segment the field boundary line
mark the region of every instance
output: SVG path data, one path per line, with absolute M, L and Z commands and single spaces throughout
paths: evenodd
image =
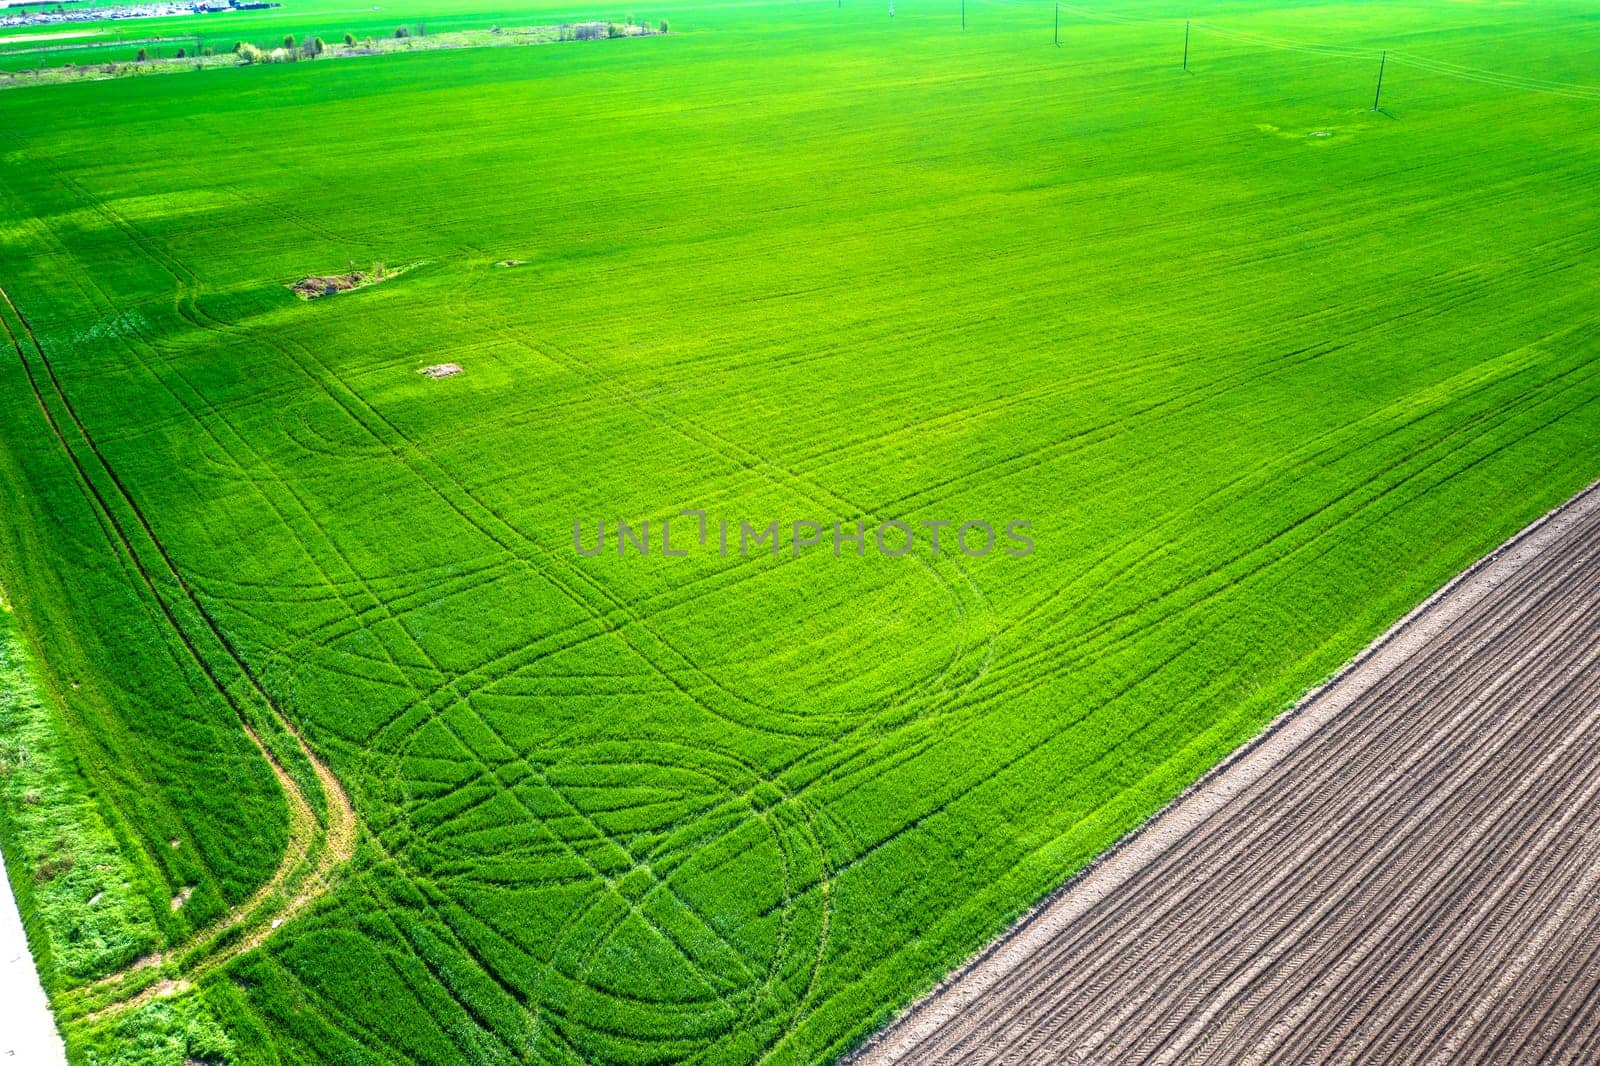
M 261 58 L 245 62 L 236 53 L 206 54 L 149 58 L 131 61 L 84 56 L 87 62 L 69 63 L 62 67 L 48 67 L 41 59 L 48 54 L 122 48 L 141 43 L 178 44 L 194 41 L 193 35 L 186 35 L 0 50 L 0 57 L 42 57 L 35 65 L 0 71 L 0 91 L 160 75 L 212 69 L 240 69 L 252 66 L 272 66 L 297 61 L 304 49 L 289 49 L 296 58 L 279 57 L 284 49 L 256 49 Z M 611 23 L 623 32 L 591 40 L 561 35 L 567 27 L 585 23 L 456 30 L 415 37 L 394 38 L 369 36 L 365 41 L 350 45 L 335 43 L 324 45 L 324 50 L 305 57 L 307 62 L 340 60 L 475 49 L 491 49 L 584 43 L 671 35 L 667 32 L 649 28 L 648 21 L 625 27 Z M 604 23 L 610 20 L 596 19 L 585 22 Z
M 1339 715 L 1360 696 L 1393 671 L 1399 660 L 1416 651 L 1471 609 L 1501 582 L 1496 567 L 1516 570 L 1532 561 L 1573 523 L 1600 508 L 1599 479 L 1533 521 L 1460 572 L 1397 621 L 1346 664 L 1105 851 L 1030 908 L 1007 929 L 840 1060 L 845 1066 L 883 1066 L 890 1063 L 914 1062 L 918 1045 L 1047 944 L 1059 931 L 1165 851 L 1181 843 L 1214 813 Z

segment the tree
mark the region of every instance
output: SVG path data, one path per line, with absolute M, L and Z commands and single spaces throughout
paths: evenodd
M 343 40 L 345 47 L 352 48 L 356 46 L 357 41 L 352 33 L 348 32 L 344 34 Z
M 662 19 L 659 24 L 659 32 L 666 35 L 669 31 L 669 25 L 668 20 Z
M 404 26 L 398 26 L 394 32 L 394 37 L 397 39 L 402 39 L 410 37 L 410 30 Z
M 180 47 L 175 54 L 175 58 L 179 59 L 183 59 L 187 57 L 186 49 Z
M 207 46 L 201 50 L 201 55 L 205 57 L 212 57 L 214 54 L 214 48 Z
M 233 46 L 232 51 L 235 54 L 241 54 L 244 47 L 244 42 L 240 41 L 236 41 L 235 45 Z
M 249 65 L 261 62 L 265 59 L 264 53 L 258 48 L 252 44 L 242 42 L 236 50 L 243 65 Z
M 291 34 L 289 34 L 284 36 L 283 47 L 285 50 L 292 51 L 296 45 L 295 37 Z
M 325 51 L 326 45 L 322 38 L 314 36 L 306 45 L 306 53 L 312 57 L 320 56 Z
M 146 48 L 140 47 L 137 52 L 135 61 L 140 63 L 147 62 L 149 58 L 148 52 Z

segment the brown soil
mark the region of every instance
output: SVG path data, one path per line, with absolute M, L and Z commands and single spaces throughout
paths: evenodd
M 1245 1062 L 1600 1062 L 1600 759 L 1600 498 L 1594 487 L 1475 566 L 1401 622 L 1342 673 L 1032 914 L 855 1056 L 855 1063 Z
M 383 280 L 375 277 L 369 281 L 365 272 L 356 271 L 348 274 L 325 276 L 312 276 L 301 279 L 290 286 L 291 290 L 303 299 L 309 300 L 350 290 Z
M 345 274 L 321 276 L 308 276 L 287 286 L 300 298 L 309 300 L 382 283 L 423 264 L 417 263 L 395 267 L 386 267 L 381 261 L 368 271 L 354 270 Z

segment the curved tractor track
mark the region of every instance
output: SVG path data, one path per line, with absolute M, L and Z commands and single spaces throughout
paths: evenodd
M 55 1006 L 62 1017 L 99 1021 L 187 987 L 187 981 L 259 945 L 284 921 L 329 890 L 339 870 L 352 859 L 358 832 L 357 816 L 347 794 L 328 766 L 313 752 L 297 728 L 270 699 L 251 668 L 191 588 L 138 505 L 81 420 L 31 326 L 5 289 L 0 287 L 0 327 L 17 357 L 47 426 L 73 468 L 104 532 L 129 562 L 165 621 L 223 700 L 237 714 L 245 733 L 267 762 L 287 801 L 289 832 L 285 854 L 269 878 L 253 895 L 183 942 L 66 994 Z M 323 802 L 320 817 L 305 786 L 263 735 L 264 728 L 282 737 L 305 764 Z
M 1398 624 L 1348 668 L 1028 917 L 856 1055 L 853 1063 L 1224 1063 L 1391 1062 L 1600 1063 L 1600 487 L 1593 486 L 1464 574 Z

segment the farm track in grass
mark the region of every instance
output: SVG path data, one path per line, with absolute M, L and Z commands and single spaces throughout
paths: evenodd
M 386 442 L 389 449 L 397 454 L 405 455 L 409 462 L 425 464 L 419 474 L 426 480 L 431 472 L 436 476 L 445 477 L 453 490 L 463 494 L 478 510 L 478 516 L 472 516 L 457 503 L 451 502 L 442 494 L 440 498 L 473 523 L 476 528 L 501 546 L 515 561 L 537 568 L 537 564 L 531 559 L 516 552 L 506 538 L 522 541 L 531 550 L 539 547 L 492 510 L 482 505 L 470 491 L 453 479 L 448 479 L 448 474 L 431 470 L 431 458 L 390 424 L 385 421 L 379 413 L 369 407 L 359 406 L 357 410 L 364 411 L 399 437 L 398 442 L 392 439 Z M 199 310 L 198 287 L 188 269 L 169 255 L 165 250 L 135 229 L 130 222 L 105 205 L 85 194 L 85 198 L 91 207 L 101 213 L 114 225 L 126 232 L 147 255 L 171 276 L 175 284 L 175 303 L 178 313 L 198 328 L 226 332 L 231 327 Z M 472 760 L 473 771 L 478 779 L 492 782 L 497 796 L 508 796 L 524 809 L 524 815 L 532 822 L 538 822 L 539 813 L 528 807 L 515 785 L 529 779 L 542 786 L 548 786 L 549 782 L 542 770 L 527 759 L 513 757 L 510 764 L 520 772 L 515 780 L 507 776 L 504 767 L 493 766 L 481 759 Z M 452 703 L 471 710 L 470 690 L 462 687 L 460 678 L 450 677 L 440 664 L 429 655 L 425 647 L 413 638 L 410 642 L 413 648 L 426 662 L 439 681 L 432 694 L 448 696 Z M 284 864 L 251 901 L 251 905 L 241 909 L 219 929 L 212 932 L 219 934 L 232 928 L 275 898 L 281 886 L 279 882 L 293 871 L 294 865 L 287 856 Z M 658 880 L 651 891 L 662 891 L 674 897 L 674 902 L 698 924 L 701 934 L 715 940 L 722 939 L 711 924 L 703 919 L 689 902 L 675 896 L 670 884 Z M 171 984 L 151 985 L 137 995 L 110 1004 L 105 1008 L 96 1008 L 89 1018 L 90 1022 L 96 1020 L 109 1010 L 126 1006 L 134 1006 L 172 988 Z M 378 611 L 395 624 L 401 632 L 411 634 L 393 612 L 393 604 L 373 591 L 370 585 L 363 582 L 363 588 L 370 602 L 366 609 Z M 334 864 L 348 860 L 354 839 L 353 829 L 355 816 L 341 790 L 337 800 L 341 807 L 340 819 L 348 819 L 349 827 L 347 846 L 332 853 Z M 304 833 L 301 820 L 311 813 L 298 789 L 292 791 L 285 789 L 291 800 L 291 815 L 297 841 Z M 592 864 L 582 852 L 563 841 L 568 856 L 587 868 L 590 877 L 615 888 L 614 879 Z M 205 968 L 233 957 L 258 944 L 263 934 L 242 940 L 238 940 L 224 953 L 219 953 L 217 958 L 206 960 Z M 317 770 L 320 779 L 326 773 L 327 779 L 323 786 L 339 787 L 324 765 L 315 760 L 286 719 L 282 719 L 281 724 L 291 732 Z M 600 827 L 588 821 L 586 813 L 563 798 L 565 814 L 587 824 L 589 829 L 595 836 L 603 838 L 607 835 Z M 119 986 L 132 975 L 140 974 L 146 968 L 142 965 L 133 967 L 126 973 L 113 974 L 100 982 L 107 986 Z M 42 349 L 34 342 L 34 348 L 49 373 L 63 404 L 71 411 L 70 405 L 55 379 Z M 73 419 L 91 449 L 115 482 L 115 477 L 83 427 L 73 414 Z M 816 959 L 811 968 L 813 980 L 826 939 L 826 911 L 824 917 L 816 951 Z M 473 748 L 453 724 L 445 721 L 445 727 L 460 744 L 463 750 L 469 751 Z M 286 916 L 314 897 L 315 893 L 308 893 L 294 898 L 291 906 L 280 915 Z M 375 431 L 373 422 L 362 418 L 353 411 L 352 416 L 382 443 L 385 437 Z M 587 609 L 598 612 L 597 608 L 591 607 L 586 598 L 568 586 L 564 586 L 574 601 Z M 613 599 L 610 608 L 633 616 L 642 623 L 633 610 Z M 490 734 L 498 737 L 494 727 L 483 718 L 475 716 L 476 724 Z M 242 671 L 249 670 L 229 645 L 228 651 Z M 174 577 L 183 582 L 163 550 L 162 557 Z M 32 341 L 31 331 L 13 305 L 12 310 Z M 266 749 L 246 722 L 252 740 L 266 754 Z M 155 535 L 141 515 L 140 522 L 153 543 Z M 582 918 L 587 911 L 579 911 L 568 917 L 568 925 Z M 640 864 L 636 856 L 629 856 L 635 865 L 654 872 L 656 866 Z M 828 893 L 828 883 L 825 875 L 819 886 L 825 899 Z M 274 760 L 274 772 L 283 780 L 289 780 Z M 65 176 L 60 176 L 63 183 L 82 192 L 78 186 Z M 387 663 L 399 673 L 401 668 L 391 655 Z M 685 952 L 681 952 L 686 962 L 692 967 L 697 963 Z M 765 984 L 770 984 L 776 973 L 770 969 L 765 978 Z M 678 684 L 675 678 L 663 671 L 661 676 Z M 358 402 L 358 395 L 351 390 L 345 394 Z M 328 583 L 331 588 L 340 589 L 330 576 Z M 314 359 L 309 350 L 301 350 L 304 357 Z M 664 930 L 657 930 L 664 939 L 671 940 Z M 325 367 L 320 367 L 329 377 L 333 378 L 332 372 Z M 330 812 L 336 800 L 331 795 L 329 800 Z M 189 594 L 197 609 L 201 609 L 198 601 Z M 424 875 L 419 871 L 412 871 L 419 880 Z M 129 506 L 133 507 L 132 500 L 123 492 Z M 437 492 L 442 491 L 429 480 L 430 486 Z M 752 997 L 750 1004 L 759 1003 L 759 997 Z M 551 789 L 552 794 L 562 796 L 560 790 Z M 347 604 L 353 612 L 358 609 L 355 604 Z M 23 357 L 22 347 L 18 344 L 18 356 Z M 279 351 L 288 356 L 288 351 L 280 347 Z M 303 852 L 295 861 L 304 861 Z M 127 549 L 131 558 L 133 549 L 130 545 Z M 63 447 L 67 447 L 65 438 L 61 438 Z M 225 639 L 218 630 L 217 639 Z M 443 721 L 434 715 L 430 720 Z M 208 625 L 215 626 L 206 615 Z M 44 409 L 44 401 L 41 395 L 40 404 Z M 169 618 L 176 628 L 176 619 Z M 326 883 L 319 873 L 319 882 Z M 203 668 L 205 664 L 195 653 Z M 602 616 L 597 612 L 595 616 L 598 620 Z M 774 964 L 780 956 L 774 955 Z M 29 365 L 24 357 L 25 369 Z M 811 835 L 815 842 L 814 828 Z M 328 380 L 314 377 L 313 380 Z M 74 454 L 75 466 L 78 460 Z M 186 594 L 189 588 L 184 584 Z
M 82 422 L 28 321 L 2 286 L 0 322 L 50 429 L 77 473 L 85 496 L 93 501 L 101 526 L 140 576 L 166 622 L 222 698 L 235 710 L 245 734 L 268 764 L 289 805 L 290 827 L 289 846 L 273 875 L 246 900 L 185 941 L 100 978 L 78 992 L 63 1013 L 91 1023 L 181 989 L 194 977 L 260 944 L 282 922 L 328 891 L 341 867 L 354 856 L 357 817 L 344 790 L 327 765 L 311 751 L 298 730 L 267 697 L 249 667 L 189 587 L 139 507 Z M 180 618 L 180 610 L 169 601 L 171 582 L 186 602 L 271 715 L 272 723 L 290 738 L 311 769 L 321 793 L 323 812 L 319 818 L 300 783 L 263 739 L 254 720 Z M 138 532 L 127 524 L 130 515 Z
M 893 1063 L 1479 1061 L 1515 1062 L 1592 1061 L 1600 1044 L 1600 834 L 1593 829 L 1600 800 L 1600 615 L 1600 487 L 1593 487 L 1518 536 L 1408 616 L 1344 672 L 1041 907 L 854 1057 L 856 1066 Z
M 343 387 L 341 403 L 354 421 L 394 455 L 402 459 L 439 498 L 498 546 L 515 562 L 530 568 L 562 589 L 573 602 L 587 611 L 611 633 L 620 632 L 614 619 L 619 614 L 644 628 L 670 652 L 676 652 L 671 643 L 660 637 L 633 605 L 626 604 L 579 570 L 572 570 L 566 560 L 537 543 L 486 504 L 433 460 L 432 456 L 375 409 L 363 402 L 355 390 Z M 173 280 L 175 311 L 198 329 L 226 333 L 237 332 L 230 325 L 202 311 L 199 301 L 200 286 L 191 271 L 157 242 L 141 232 L 129 220 L 87 192 L 67 175 L 57 174 L 58 180 L 81 195 L 87 205 L 129 236 L 138 247 Z M 559 798 L 565 816 L 583 823 L 593 836 L 607 840 L 608 834 L 557 788 L 551 788 L 547 772 L 527 758 L 511 755 L 508 761 L 496 766 L 481 758 L 468 759 L 475 780 L 491 782 L 495 797 L 510 797 L 531 823 L 538 823 L 541 813 L 529 806 L 516 786 L 530 781 Z M 472 687 L 463 684 L 464 678 L 450 675 L 393 611 L 394 604 L 374 591 L 369 582 L 360 582 L 368 604 L 364 609 L 345 599 L 350 611 L 375 610 L 406 635 L 411 646 L 438 680 L 428 697 L 442 697 L 470 713 L 475 724 L 511 752 L 512 747 L 488 720 L 473 712 Z M 697 928 L 698 938 L 719 942 L 730 951 L 734 948 L 689 901 L 680 897 L 661 873 L 670 873 L 672 866 L 644 861 L 619 842 L 611 839 L 612 845 L 621 848 L 635 868 L 649 871 L 653 880 L 649 892 L 665 894 Z M 818 890 L 824 901 L 819 932 L 801 1005 L 809 998 L 827 941 L 829 877 L 811 814 L 798 806 L 822 873 L 820 879 L 807 884 L 806 891 Z M 563 839 L 565 854 L 587 870 L 588 877 L 616 891 L 615 879 L 593 864 L 589 857 Z M 318 361 L 310 349 L 300 348 L 300 360 L 310 360 L 321 373 L 307 375 L 321 388 L 333 396 L 329 383 L 341 381 L 333 370 Z M 761 982 L 748 992 L 743 1010 L 762 1004 L 760 994 L 777 976 L 776 966 L 783 958 L 782 942 Z M 632 907 L 625 916 L 640 918 L 675 949 L 691 969 L 702 965 L 668 933 Z M 719 713 L 699 695 L 691 693 L 670 670 L 655 666 L 662 679 L 701 704 L 711 714 Z M 472 745 L 456 725 L 433 712 L 424 721 L 440 722 L 464 752 L 473 750 Z M 775 781 L 758 773 L 741 798 L 747 804 L 752 790 L 761 784 L 777 788 L 788 804 L 796 804 L 795 797 Z M 605 608 L 594 606 L 580 588 L 583 584 L 609 601 Z M 583 919 L 589 913 L 586 907 L 567 916 L 563 929 Z M 217 961 L 224 961 L 260 941 L 247 941 Z M 270 897 L 277 887 L 275 879 L 260 891 L 263 898 Z M 634 645 L 639 654 L 654 665 L 649 648 Z M 564 581 L 549 570 L 564 570 L 578 581 Z M 399 674 L 404 674 L 391 652 L 387 663 Z M 692 670 L 699 670 L 694 661 L 680 654 L 678 658 Z M 329 587 L 341 591 L 342 585 L 324 572 Z M 272 344 L 283 355 L 296 358 L 285 346 Z M 793 889 L 785 872 L 783 889 L 786 894 Z M 418 881 L 426 877 L 422 870 L 412 871 Z M 114 975 L 106 981 L 119 983 L 123 975 Z M 144 999 L 156 994 L 155 988 L 144 993 Z M 242 670 L 247 668 L 229 648 Z M 708 678 L 719 690 L 724 691 L 714 678 Z M 330 541 L 328 547 L 337 553 L 338 547 Z M 413 710 L 420 704 L 412 703 L 405 710 Z M 42 360 L 44 351 L 34 345 Z M 523 552 L 512 545 L 522 544 Z

